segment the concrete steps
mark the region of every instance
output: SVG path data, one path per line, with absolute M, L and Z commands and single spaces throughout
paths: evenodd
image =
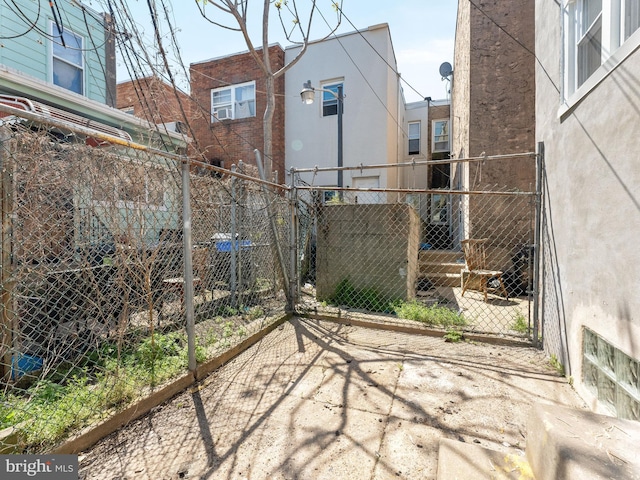
M 475 479 L 568 480 L 603 480 L 607 479 L 624 480 L 640 480 L 640 422 L 619 419 L 587 411 L 552 405 L 534 404 L 527 428 L 526 457 L 516 451 L 512 453 L 499 452 L 472 444 L 445 439 L 440 440 L 437 480 Z
M 535 404 L 527 428 L 526 451 L 536 479 L 541 480 L 571 480 L 575 479 L 588 480 L 604 479 L 629 480 L 640 480 L 640 423 L 597 414 L 591 412 L 550 405 Z
M 464 266 L 463 256 L 461 252 L 446 250 L 421 250 L 418 257 L 419 265 L 419 277 L 428 279 L 433 286 L 460 287 L 460 273 Z
M 534 480 L 530 466 L 524 456 L 514 453 L 504 453 L 476 445 L 447 439 L 442 439 L 439 444 L 437 480 L 479 480 L 483 479 L 500 480 Z

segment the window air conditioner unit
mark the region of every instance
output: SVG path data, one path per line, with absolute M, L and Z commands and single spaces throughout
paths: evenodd
M 221 109 L 216 112 L 215 117 L 219 120 L 229 119 L 233 117 L 232 116 L 231 109 L 227 108 L 223 109 Z

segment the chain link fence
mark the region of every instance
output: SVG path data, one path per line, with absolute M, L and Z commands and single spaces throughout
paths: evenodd
M 451 162 L 452 183 L 464 174 L 467 188 L 441 190 L 410 190 L 377 188 L 333 190 L 329 187 L 314 187 L 300 183 L 297 193 L 301 204 L 299 246 L 301 254 L 300 271 L 302 282 L 299 310 L 324 315 L 352 316 L 364 312 L 421 321 L 429 326 L 458 331 L 517 337 L 529 341 L 533 340 L 535 317 L 533 282 L 534 278 L 536 192 L 493 183 L 492 171 L 535 171 L 535 154 L 518 158 L 489 158 L 491 169 L 485 167 L 484 180 L 478 166 L 458 159 L 466 171 Z
M 289 311 L 346 317 L 369 313 L 388 320 L 401 318 L 456 332 L 478 332 L 532 340 L 536 324 L 534 298 L 536 193 L 493 183 L 489 170 L 451 168 L 451 183 L 471 178 L 466 187 L 446 190 L 337 189 L 298 184 L 289 189 L 264 182 L 255 167 L 240 164 L 230 172 L 150 149 L 112 146 L 47 127 L 17 122 L 1 129 L 0 157 L 2 214 L 1 267 L 0 431 L 0 451 L 43 452 L 84 428 L 99 423 L 209 359 L 219 357 L 262 329 L 267 329 Z M 518 172 L 517 161 L 531 167 L 534 156 L 502 160 Z
M 288 268 L 287 257 L 278 252 L 288 242 L 290 216 L 289 201 L 278 191 L 250 179 L 247 167 L 240 167 L 237 176 L 224 176 L 205 165 L 185 170 L 179 157 L 152 151 L 110 146 L 92 147 L 79 136 L 63 134 L 54 129 L 18 123 L 1 129 L 4 139 L 0 145 L 2 199 L 1 280 L 2 289 L 0 371 L 3 389 L 0 393 L 0 431 L 0 452 L 17 442 L 20 451 L 35 452 L 46 450 L 73 432 L 98 422 L 158 389 L 169 380 L 187 372 L 192 357 L 201 362 L 219 355 L 282 316 L 286 306 L 282 273 Z M 189 318 L 193 319 L 194 348 L 188 349 Z M 191 216 L 190 229 L 184 229 L 185 204 Z

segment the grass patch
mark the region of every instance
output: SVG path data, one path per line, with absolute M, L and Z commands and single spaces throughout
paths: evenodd
M 407 302 L 404 301 L 394 304 L 393 309 L 397 316 L 401 318 L 417 321 L 425 324 L 429 326 L 441 326 L 445 327 L 456 326 L 463 326 L 467 325 L 467 321 L 460 313 L 445 306 L 441 306 L 437 304 L 430 306 L 425 305 L 415 300 Z
M 178 332 L 163 334 L 157 333 L 141 340 L 137 345 L 126 350 L 119 350 L 116 344 L 105 344 L 85 357 L 84 366 L 60 365 L 54 372 L 31 385 L 27 390 L 8 392 L 0 395 L 0 429 L 20 424 L 24 440 L 31 449 L 38 449 L 58 442 L 70 432 L 94 423 L 125 407 L 148 391 L 185 371 L 188 367 L 188 355 L 186 334 Z M 196 348 L 196 361 L 203 362 L 206 358 L 206 348 L 199 344 Z

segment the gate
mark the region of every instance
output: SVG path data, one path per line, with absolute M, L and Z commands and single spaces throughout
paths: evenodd
M 346 317 L 362 312 L 421 321 L 429 326 L 465 332 L 518 337 L 537 343 L 539 332 L 536 310 L 537 298 L 535 286 L 537 247 L 537 155 L 529 153 L 516 155 L 341 168 L 353 175 L 351 184 L 357 185 L 356 176 L 370 177 L 367 171 L 395 170 L 394 174 L 387 173 L 387 178 L 413 177 L 420 167 L 428 178 L 430 169 L 446 164 L 451 175 L 448 189 L 365 188 L 341 188 L 313 185 L 313 177 L 319 169 L 293 169 L 295 184 L 292 194 L 298 209 L 299 293 L 297 309 L 302 312 Z M 402 169 L 412 169 L 409 176 Z

